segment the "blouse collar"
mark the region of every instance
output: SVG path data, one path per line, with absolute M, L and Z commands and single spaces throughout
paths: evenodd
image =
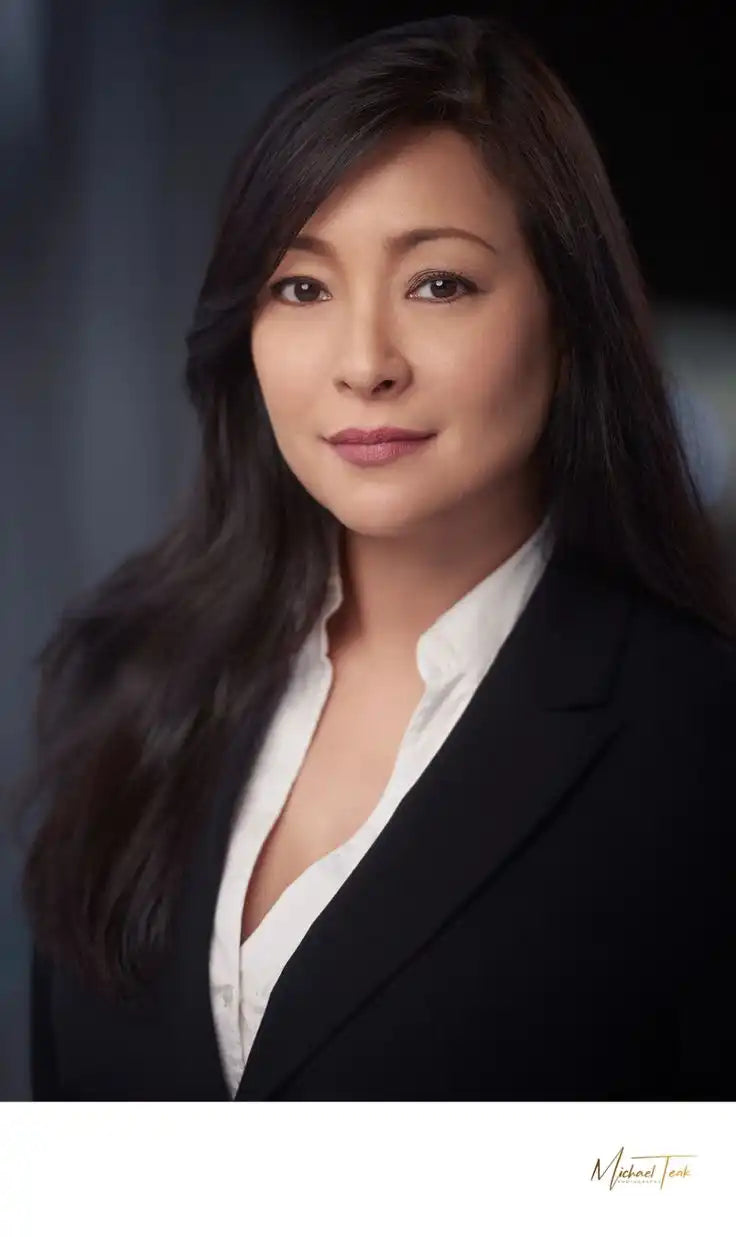
M 550 518 L 548 514 L 528 539 L 508 558 L 473 587 L 440 616 L 417 640 L 417 664 L 424 683 L 440 684 L 467 674 L 480 681 L 512 629 L 543 573 L 553 549 L 553 540 Z M 314 632 L 320 657 L 326 661 L 328 650 L 327 622 L 340 606 L 344 598 L 337 537 L 334 543 L 333 560 L 325 602 Z

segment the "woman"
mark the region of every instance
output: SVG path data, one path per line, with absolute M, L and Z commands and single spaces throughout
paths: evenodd
M 492 23 L 454 16 L 379 31 L 337 51 L 275 99 L 234 166 L 188 344 L 187 383 L 202 429 L 202 464 L 190 503 L 157 544 L 131 558 L 69 610 L 41 656 L 36 789 L 48 798 L 23 877 L 33 935 L 33 1094 L 38 1099 L 734 1099 L 734 1029 L 725 1000 L 736 951 L 732 916 L 736 670 L 733 593 L 717 537 L 699 498 L 653 352 L 643 286 L 593 139 L 558 80 L 514 34 Z

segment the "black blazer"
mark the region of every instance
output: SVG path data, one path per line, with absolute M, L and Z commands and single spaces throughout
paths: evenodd
M 236 1096 L 240 1100 L 736 1100 L 736 1029 L 730 996 L 736 975 L 734 890 L 736 810 L 736 648 L 669 608 L 554 555 L 527 606 L 459 721 L 363 859 L 307 932 L 275 984 Z M 243 777 L 237 737 L 224 763 L 186 878 L 169 963 L 141 999 L 126 1008 L 87 991 L 33 950 L 32 1071 L 34 1100 L 229 1100 L 219 1061 L 209 995 L 209 944 L 229 829 Z

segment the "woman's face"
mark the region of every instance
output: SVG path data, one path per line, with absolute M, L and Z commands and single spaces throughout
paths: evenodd
M 256 305 L 252 333 L 252 358 L 277 443 L 288 466 L 311 495 L 349 529 L 367 535 L 401 535 L 479 506 L 502 514 L 534 503 L 533 451 L 545 422 L 558 368 L 548 298 L 524 243 L 508 193 L 491 181 L 472 145 L 454 130 L 426 130 L 395 141 L 341 185 L 312 217 L 270 278 Z M 388 425 L 435 434 L 420 449 L 378 466 L 364 467 L 343 458 L 325 439 L 345 427 L 368 429 Z M 411 229 L 462 229 L 479 237 L 437 236 L 412 244 L 395 239 Z

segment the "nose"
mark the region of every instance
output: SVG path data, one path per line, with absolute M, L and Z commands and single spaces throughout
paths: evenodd
M 396 395 L 404 389 L 410 380 L 410 367 L 398 344 L 387 318 L 378 310 L 369 309 L 352 315 L 344 339 L 335 371 L 335 385 L 341 392 L 351 391 L 365 399 L 389 393 Z

